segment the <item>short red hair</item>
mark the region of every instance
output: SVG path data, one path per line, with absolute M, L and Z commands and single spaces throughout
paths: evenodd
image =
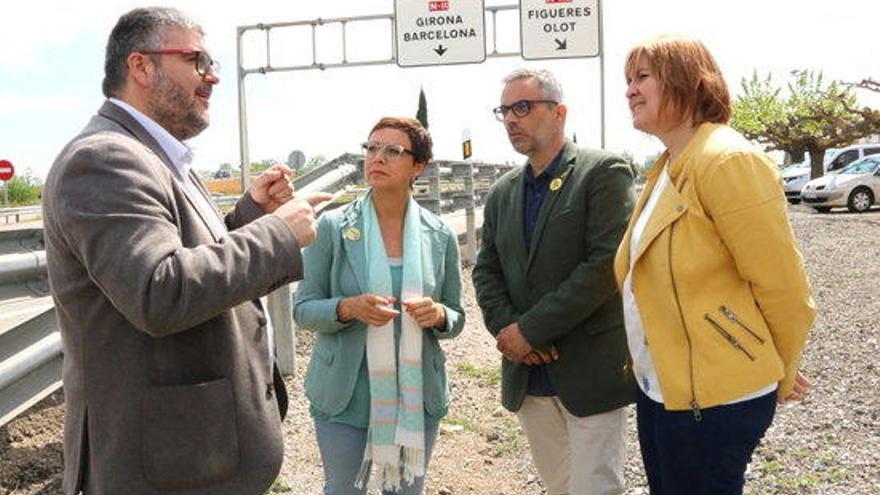
M 731 104 L 729 90 L 716 61 L 703 43 L 696 39 L 683 36 L 665 35 L 644 42 L 632 48 L 627 57 L 625 68 L 625 74 L 628 80 L 635 78 L 639 62 L 643 60 L 648 64 L 659 84 L 663 101 L 660 107 L 660 117 L 677 124 L 691 118 L 694 125 L 709 122 L 725 124 L 729 121 L 731 113 Z
M 427 164 L 433 157 L 433 143 L 429 132 L 422 125 L 418 120 L 404 117 L 383 117 L 374 126 L 368 135 L 371 135 L 378 130 L 386 128 L 392 128 L 404 132 L 408 137 L 412 146 L 412 154 L 415 162 Z

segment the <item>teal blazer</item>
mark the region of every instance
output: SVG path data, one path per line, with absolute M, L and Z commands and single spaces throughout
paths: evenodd
M 529 249 L 524 242 L 524 167 L 513 170 L 495 182 L 487 196 L 482 233 L 483 241 L 473 273 L 475 289 L 487 329 L 494 335 L 511 323 L 518 322 L 526 339 L 533 347 L 544 350 L 555 344 L 560 353 L 560 359 L 548 365 L 548 374 L 560 400 L 573 415 L 583 417 L 622 407 L 635 399 L 635 385 L 624 369 L 628 357 L 621 302 L 612 268 L 613 259 L 628 222 L 635 201 L 632 168 L 619 157 L 606 152 L 581 149 L 567 142 L 539 215 Z M 518 411 L 528 389 L 529 366 L 502 359 L 502 403 L 509 410 Z
M 294 319 L 298 326 L 315 332 L 317 336 L 305 380 L 306 395 L 314 407 L 331 416 L 341 413 L 350 401 L 366 347 L 366 324 L 356 320 L 344 324 L 337 319 L 337 305 L 342 298 L 365 293 L 367 269 L 365 251 L 363 206 L 369 195 L 340 209 L 323 214 L 318 220 L 317 239 L 303 251 L 304 280 L 300 282 L 295 296 Z M 460 302 L 461 282 L 457 236 L 453 230 L 435 215 L 421 208 L 421 236 L 423 253 L 430 253 L 430 257 L 423 256 L 423 293 L 444 306 L 446 313 L 446 328 L 427 329 L 423 333 L 423 374 L 425 411 L 434 417 L 442 417 L 448 409 L 449 392 L 445 366 L 446 357 L 437 340 L 456 337 L 464 328 L 465 314 Z M 361 235 L 344 235 L 355 230 Z

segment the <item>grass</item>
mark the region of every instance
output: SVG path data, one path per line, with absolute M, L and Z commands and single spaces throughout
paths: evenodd
M 498 440 L 492 448 L 491 453 L 493 457 L 501 457 L 521 450 L 525 447 L 526 443 L 525 437 L 517 420 L 510 418 L 504 418 L 500 424 L 496 424 L 494 429 L 498 435 Z
M 500 367 L 496 367 L 489 369 L 476 367 L 476 366 L 470 363 L 459 363 L 456 367 L 457 371 L 463 376 L 473 378 L 479 381 L 480 385 L 485 386 L 494 386 L 499 384 L 501 380 L 501 372 Z
M 288 493 L 292 491 L 292 487 L 288 486 L 281 478 L 277 478 L 274 482 L 267 493 Z
M 456 426 L 461 426 L 466 431 L 482 435 L 486 435 L 489 431 L 481 427 L 471 419 L 460 416 L 447 416 L 441 421 L 446 424 Z

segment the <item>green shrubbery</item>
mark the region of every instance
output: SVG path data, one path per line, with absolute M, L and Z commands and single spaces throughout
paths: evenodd
M 7 197 L 9 202 L 9 206 L 27 206 L 39 204 L 40 202 L 42 190 L 42 183 L 36 178 L 26 174 L 13 177 L 12 179 L 4 183 L 0 190 L 5 189 L 5 197 Z M 0 202 L 4 196 L 3 193 L 0 193 Z

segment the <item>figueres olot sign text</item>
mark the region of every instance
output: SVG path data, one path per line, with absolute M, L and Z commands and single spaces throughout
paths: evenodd
M 522 57 L 528 60 L 557 58 L 594 57 L 599 55 L 599 11 L 598 0 L 520 0 L 520 13 Z

